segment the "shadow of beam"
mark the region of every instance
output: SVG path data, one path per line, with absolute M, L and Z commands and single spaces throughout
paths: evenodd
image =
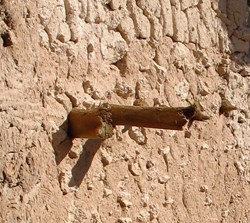
M 83 146 L 82 152 L 77 162 L 73 168 L 72 169 L 72 177 L 68 185 L 70 187 L 79 187 L 81 184 L 90 167 L 94 157 L 96 153 L 100 147 L 103 141 L 104 140 L 90 139 L 86 141 L 86 142 Z
M 67 132 L 68 125 L 67 120 L 59 127 L 59 130 L 52 135 L 52 146 L 54 150 L 55 156 L 55 160 L 57 165 L 59 165 L 63 159 L 64 159 L 71 149 L 73 145 L 72 140 L 68 135 Z
M 71 171 L 72 173 L 72 177 L 68 185 L 69 187 L 80 186 L 92 163 L 94 157 L 97 151 L 100 147 L 103 141 L 103 140 L 92 139 L 88 139 L 85 143 L 82 148 L 82 152 L 77 162 Z M 60 126 L 58 131 L 52 135 L 52 146 L 54 150 L 56 163 L 58 166 L 61 162 L 67 155 L 70 151 L 73 145 L 72 139 L 68 136 L 68 122 L 67 120 Z

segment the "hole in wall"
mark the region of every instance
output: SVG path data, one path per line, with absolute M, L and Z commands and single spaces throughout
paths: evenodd
M 114 65 L 119 69 L 122 76 L 126 76 L 125 75 L 127 71 L 127 65 L 126 60 L 125 56 L 126 58 L 126 54 L 122 59 L 113 64 Z
M 9 32 L 5 32 L 1 34 L 1 37 L 3 41 L 3 45 L 4 47 L 8 47 L 13 45 L 13 43 L 10 36 Z

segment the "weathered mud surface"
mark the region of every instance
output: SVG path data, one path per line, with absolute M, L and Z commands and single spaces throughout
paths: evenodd
M 87 222 L 151 222 L 155 223 L 176 222 L 228 222 L 250 222 L 250 93 L 249 43 L 250 39 L 249 7 L 246 0 L 208 0 L 153 0 L 52 0 L 28 1 L 0 0 L 0 185 L 0 222 L 65 222 L 70 223 Z M 67 116 L 73 107 L 86 108 L 105 102 L 116 104 L 132 105 L 138 102 L 153 106 L 185 107 L 199 101 L 209 119 L 204 122 L 195 122 L 183 131 L 158 130 L 125 126 L 118 127 L 113 137 L 105 141 L 79 139 L 72 141 L 67 137 Z

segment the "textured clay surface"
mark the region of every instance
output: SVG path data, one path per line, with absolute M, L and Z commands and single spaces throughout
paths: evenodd
M 191 223 L 246 223 L 250 222 L 250 62 L 249 46 L 250 36 L 249 1 L 244 0 L 56 0 L 0 0 L 0 172 L 0 223 L 56 222 L 75 223 L 123 223 L 142 222 L 163 223 L 168 222 Z M 70 139 L 67 134 L 67 117 L 72 108 L 86 109 L 105 102 L 123 105 L 132 105 L 139 102 L 152 106 L 162 106 L 185 107 L 198 101 L 209 119 L 203 122 L 194 122 L 182 131 L 178 131 L 121 126 L 117 127 L 113 137 L 104 141 L 85 139 Z

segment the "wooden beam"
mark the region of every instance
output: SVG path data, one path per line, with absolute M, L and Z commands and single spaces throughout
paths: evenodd
M 202 120 L 207 119 L 199 115 L 200 113 L 197 108 L 197 106 L 179 107 L 175 108 L 162 106 L 163 107 L 149 107 L 129 106 L 109 104 L 105 103 L 95 108 L 87 110 L 77 109 L 73 109 L 70 113 L 68 117 L 69 125 L 69 135 L 73 138 L 107 139 L 113 135 L 113 129 L 117 125 L 127 125 L 132 126 L 154 128 L 165 129 L 178 130 L 182 130 L 184 125 L 191 120 Z

